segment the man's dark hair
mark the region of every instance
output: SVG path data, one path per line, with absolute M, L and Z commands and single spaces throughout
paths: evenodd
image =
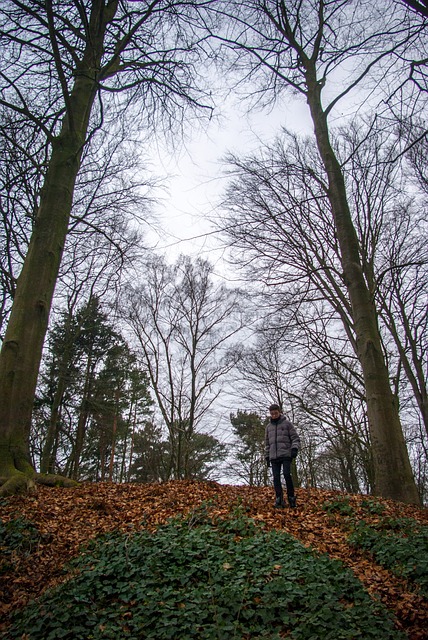
M 269 411 L 275 411 L 273 410 L 281 411 L 281 409 L 279 405 L 277 404 L 272 404 L 271 406 L 270 404 Z

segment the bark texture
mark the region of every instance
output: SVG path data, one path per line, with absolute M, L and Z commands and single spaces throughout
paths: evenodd
M 86 141 L 90 116 L 98 86 L 98 77 L 103 49 L 103 39 L 107 23 L 114 14 L 118 2 L 111 2 L 106 10 L 103 0 L 95 0 L 92 4 L 85 50 L 71 90 L 67 100 L 67 108 L 59 134 L 52 141 L 52 149 L 47 173 L 40 200 L 40 204 L 24 265 L 17 282 L 16 293 L 0 356 L 0 475 L 3 479 L 0 496 L 25 489 L 35 476 L 29 455 L 29 437 L 33 402 L 44 341 L 48 325 L 49 315 L 67 233 L 72 205 L 75 182 L 80 166 L 82 151 Z

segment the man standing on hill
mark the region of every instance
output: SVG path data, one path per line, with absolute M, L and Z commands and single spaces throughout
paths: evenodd
M 284 508 L 283 491 L 281 480 L 281 470 L 282 468 L 287 490 L 287 496 L 290 507 L 296 508 L 296 499 L 294 491 L 294 486 L 291 474 L 291 465 L 292 459 L 296 458 L 300 444 L 300 439 L 292 423 L 282 414 L 279 404 L 272 404 L 269 408 L 270 416 L 270 420 L 266 428 L 265 440 L 266 444 L 266 464 L 272 466 L 273 481 L 276 497 L 275 508 Z

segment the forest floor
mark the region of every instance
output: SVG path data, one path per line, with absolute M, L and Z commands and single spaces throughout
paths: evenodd
M 18 609 L 67 578 L 66 565 L 90 539 L 115 530 L 130 532 L 144 527 L 153 530 L 174 516 L 187 514 L 208 500 L 217 517 L 227 515 L 239 506 L 247 516 L 257 521 L 263 521 L 267 529 L 281 529 L 291 534 L 304 544 L 341 561 L 351 569 L 373 598 L 377 598 L 394 614 L 397 628 L 403 630 L 410 640 L 422 640 L 428 638 L 428 601 L 419 594 L 414 585 L 377 564 L 370 554 L 348 544 L 346 521 L 351 513 L 354 522 L 359 519 L 375 523 L 379 516 L 375 513 L 369 514 L 364 506 L 371 499 L 382 505 L 382 517 L 411 518 L 428 526 L 428 510 L 390 501 L 315 489 L 298 489 L 297 509 L 274 510 L 273 505 L 273 488 L 222 485 L 212 482 L 174 481 L 160 484 L 135 484 L 89 483 L 70 489 L 39 486 L 31 494 L 3 499 L 0 503 L 0 520 L 4 523 L 17 518 L 24 518 L 35 526 L 41 535 L 36 546 L 27 553 L 17 553 L 0 572 L 0 632 L 7 628 L 7 619 L 11 612 Z M 326 509 L 326 505 L 340 504 L 341 499 L 348 509 Z

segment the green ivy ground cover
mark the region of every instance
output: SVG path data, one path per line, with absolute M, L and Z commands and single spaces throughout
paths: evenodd
M 214 524 L 207 519 L 198 523 L 195 518 L 173 521 L 152 533 L 111 534 L 90 545 L 73 564 L 74 575 L 65 583 L 16 614 L 6 636 L 8 640 L 24 637 L 28 640 L 152 639 L 157 640 L 233 640 L 278 639 L 287 637 L 297 640 L 368 640 L 372 638 L 398 640 L 406 637 L 394 629 L 390 616 L 380 604 L 373 602 L 354 575 L 340 562 L 306 548 L 285 532 L 265 531 L 242 516 Z
M 376 562 L 398 576 L 403 577 L 410 581 L 423 596 L 428 596 L 428 527 L 410 518 L 394 518 L 383 516 L 384 507 L 372 499 L 366 499 L 361 504 L 362 511 L 371 516 L 379 516 L 371 523 L 357 519 L 352 506 L 348 497 L 339 497 L 325 502 L 322 507 L 327 513 L 340 518 L 333 521 L 349 533 L 348 542 L 355 547 L 368 551 L 372 554 Z
M 357 547 L 370 551 L 378 563 L 394 573 L 411 581 L 419 587 L 422 595 L 428 596 L 428 527 L 421 525 L 409 519 L 382 519 L 374 526 L 370 526 L 364 521 L 358 523 L 348 539 L 349 543 Z
M 40 535 L 36 528 L 33 524 L 24 518 L 20 517 L 5 523 L 0 519 L 0 573 L 4 573 L 13 568 L 13 554 L 15 553 L 28 555 L 31 554 L 32 549 L 36 547 L 40 539 Z

